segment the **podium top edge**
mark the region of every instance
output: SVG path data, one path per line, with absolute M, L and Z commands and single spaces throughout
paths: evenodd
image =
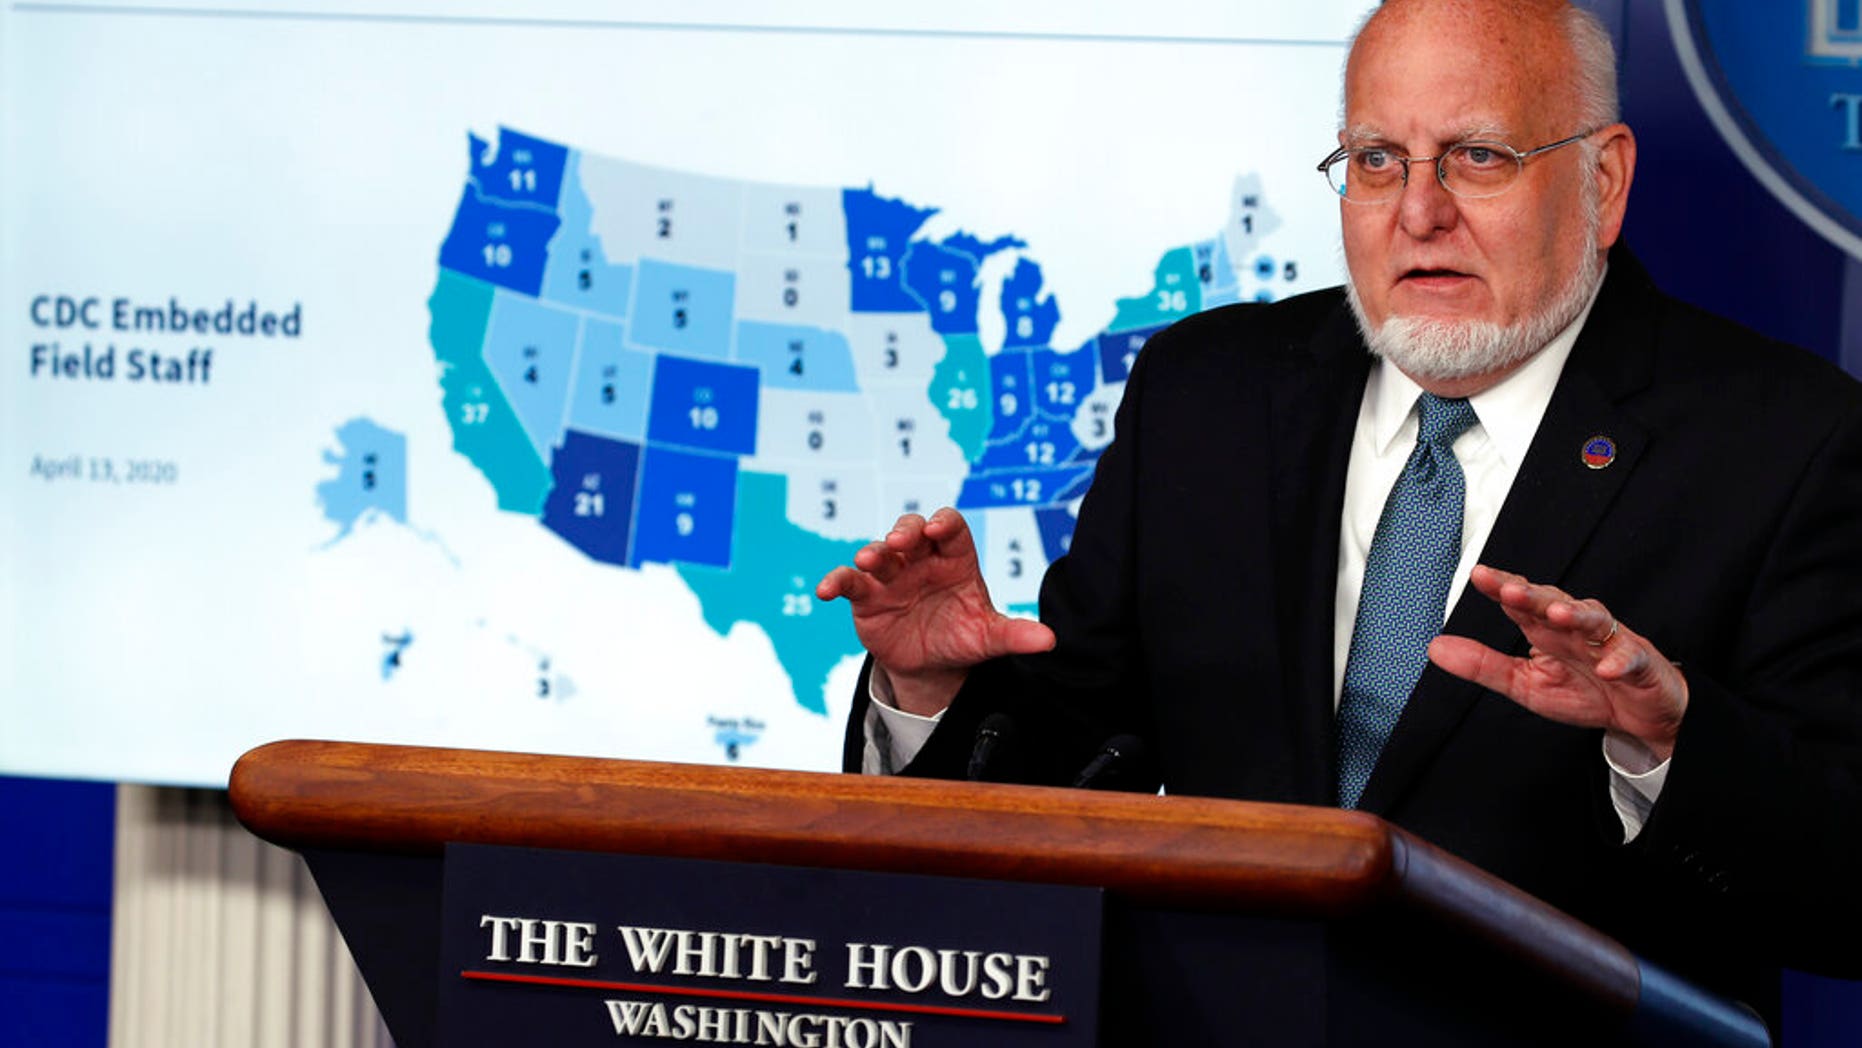
M 231 804 L 244 826 L 281 846 L 435 854 L 452 841 L 926 872 L 1007 879 L 1060 879 L 1119 888 L 1150 898 L 1214 902 L 1233 891 L 1269 894 L 1293 909 L 1343 912 L 1370 904 L 1391 889 L 1400 832 L 1372 815 L 1341 810 L 1191 797 L 1104 793 L 1080 790 L 315 740 L 286 740 L 260 746 L 241 756 L 230 777 Z M 1074 868 L 1088 879 L 1052 877 Z M 1109 884 L 1105 873 L 1131 870 Z

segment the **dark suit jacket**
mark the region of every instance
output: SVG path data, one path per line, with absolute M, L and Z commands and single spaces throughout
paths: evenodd
M 1662 296 L 1628 252 L 1620 249 L 1481 557 L 1483 562 L 1599 600 L 1683 667 L 1691 698 L 1665 788 L 1643 832 L 1627 847 L 1609 799 L 1599 732 L 1557 725 L 1429 666 L 1414 691 L 1360 804 L 1717 988 L 1762 1001 L 1780 963 L 1853 973 L 1862 965 L 1862 574 L 1862 391 L 1830 365 Z M 1333 804 L 1333 600 L 1346 461 L 1370 360 L 1338 290 L 1268 306 L 1228 306 L 1187 319 L 1154 338 L 1139 357 L 1070 549 L 1043 581 L 1042 616 L 1060 637 L 1055 653 L 979 666 L 907 773 L 961 776 L 979 720 L 996 709 L 1014 717 L 1021 742 L 1005 762 L 1023 780 L 1065 784 L 1115 731 L 1145 737 L 1169 792 L 1312 804 Z M 1523 655 L 1525 641 L 1496 607 L 1468 588 L 1444 628 Z M 1616 460 L 1604 469 L 1587 467 L 1580 450 L 1596 434 L 1615 440 Z M 865 677 L 849 731 L 848 761 L 857 770 Z

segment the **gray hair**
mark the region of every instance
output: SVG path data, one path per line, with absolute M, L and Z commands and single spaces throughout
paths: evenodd
M 1585 129 L 1599 128 L 1620 121 L 1620 108 L 1615 51 L 1611 34 L 1598 17 L 1589 10 L 1573 5 L 1567 8 L 1563 19 L 1566 37 L 1575 57 L 1580 120 Z

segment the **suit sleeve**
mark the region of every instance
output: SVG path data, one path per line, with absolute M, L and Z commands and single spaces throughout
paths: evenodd
M 1665 901 L 1699 919 L 1724 920 L 1724 931 L 1763 945 L 1787 965 L 1862 976 L 1862 956 L 1852 935 L 1831 935 L 1830 928 L 1862 929 L 1862 553 L 1862 409 L 1852 404 L 1803 473 L 1750 593 L 1739 649 L 1729 664 L 1738 668 L 1736 681 L 1684 666 L 1691 694 L 1667 781 L 1642 833 L 1628 849 L 1674 896 Z

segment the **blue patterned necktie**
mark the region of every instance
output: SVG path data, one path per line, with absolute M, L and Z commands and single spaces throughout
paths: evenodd
M 1444 624 L 1446 598 L 1460 555 L 1466 479 L 1451 448 L 1456 439 L 1478 420 L 1467 399 L 1442 399 L 1424 391 L 1418 402 L 1418 443 L 1385 501 L 1368 554 L 1337 716 L 1337 747 L 1340 807 L 1355 808 L 1387 740 L 1426 664 L 1426 648 Z

